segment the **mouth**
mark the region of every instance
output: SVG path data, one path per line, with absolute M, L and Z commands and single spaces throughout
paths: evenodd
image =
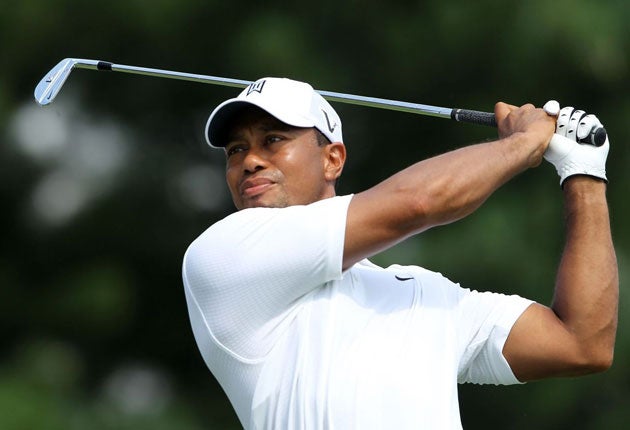
M 245 180 L 240 187 L 240 192 L 243 197 L 250 198 L 258 196 L 264 193 L 271 188 L 274 184 L 272 181 L 266 178 L 250 178 L 252 179 Z

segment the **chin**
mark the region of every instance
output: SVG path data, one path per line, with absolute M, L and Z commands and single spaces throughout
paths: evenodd
M 285 199 L 268 200 L 262 199 L 249 199 L 242 202 L 241 206 L 236 205 L 239 210 L 243 209 L 252 208 L 258 208 L 262 207 L 267 208 L 284 208 L 290 206 L 289 202 Z

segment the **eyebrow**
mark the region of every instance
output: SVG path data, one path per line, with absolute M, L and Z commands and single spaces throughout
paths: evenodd
M 300 129 L 300 127 L 292 126 L 274 118 L 270 118 L 261 122 L 257 124 L 256 129 L 260 131 L 266 132 L 275 131 L 288 132 Z M 238 126 L 232 128 L 232 130 L 228 133 L 226 141 L 226 145 L 234 141 L 239 139 L 242 135 L 239 131 L 234 131 L 243 127 Z

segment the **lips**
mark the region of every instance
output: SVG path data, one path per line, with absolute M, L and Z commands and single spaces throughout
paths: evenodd
M 271 186 L 275 185 L 273 181 L 267 178 L 263 177 L 257 177 L 255 178 L 250 178 L 242 182 L 240 186 L 240 192 L 242 196 L 249 197 L 253 197 L 261 194 L 268 190 Z

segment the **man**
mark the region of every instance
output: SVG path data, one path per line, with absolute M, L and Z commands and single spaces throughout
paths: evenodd
M 600 147 L 576 143 L 576 135 L 583 136 L 600 123 L 594 116 L 563 108 L 556 125 L 557 109 L 548 104 L 548 113 L 529 104 L 519 108 L 499 102 L 495 109 L 500 139 L 463 148 L 412 165 L 368 190 L 349 196 L 336 196 L 335 187 L 346 158 L 340 117 L 310 85 L 286 79 L 264 78 L 249 86 L 238 97 L 219 104 L 208 120 L 205 134 L 211 146 L 226 150 L 226 181 L 238 211 L 213 225 L 191 244 L 183 261 L 183 278 L 192 328 L 202 356 L 228 396 L 244 428 L 286 429 L 461 428 L 456 385 L 463 382 L 509 384 L 556 376 L 577 375 L 606 370 L 612 362 L 617 315 L 618 276 L 608 219 L 605 167 L 609 141 Z M 433 272 L 417 266 L 376 267 L 367 258 L 423 230 L 458 220 L 476 210 L 492 192 L 515 175 L 542 162 L 543 155 L 557 167 L 564 196 L 567 236 L 551 308 L 514 296 L 470 291 Z

